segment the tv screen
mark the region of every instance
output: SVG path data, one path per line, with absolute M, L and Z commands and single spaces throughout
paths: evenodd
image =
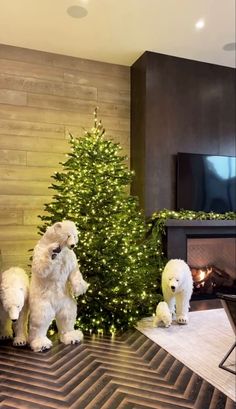
M 236 211 L 236 157 L 198 154 L 184 153 L 178 153 L 177 158 L 177 210 L 181 209 L 198 211 L 223 213 L 231 211 Z

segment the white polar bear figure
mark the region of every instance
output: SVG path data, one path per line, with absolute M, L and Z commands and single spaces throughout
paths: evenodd
M 29 339 L 31 348 L 35 351 L 42 351 L 51 347 L 52 343 L 46 336 L 51 321 L 55 318 L 59 334 L 60 341 L 65 344 L 73 344 L 81 341 L 83 337 L 82 331 L 74 330 L 77 312 L 77 303 L 73 296 L 77 296 L 86 292 L 88 285 L 83 279 L 78 266 L 76 256 L 73 250 L 78 241 L 78 236 L 75 224 L 71 221 L 63 221 L 56 223 L 48 228 L 42 237 L 34 248 L 32 264 L 32 274 L 30 286 L 30 316 Z
M 29 293 L 29 278 L 26 272 L 22 268 L 16 267 L 12 267 L 0 274 L 0 339 L 5 339 L 12 338 L 14 332 L 13 346 L 21 346 L 27 344 L 28 332 L 28 321 L 29 307 L 28 303 Z
M 176 319 L 179 324 L 187 324 L 188 320 L 189 302 L 192 294 L 193 288 L 193 281 L 191 271 L 189 267 L 185 261 L 180 259 L 170 259 L 167 263 L 163 271 L 162 276 L 162 290 L 164 298 L 168 305 L 171 312 L 173 316 L 175 313 L 175 306 L 176 308 Z
M 163 301 L 162 301 L 158 303 L 156 310 L 156 314 L 153 319 L 153 326 L 156 327 L 163 323 L 165 327 L 169 327 L 171 325 L 172 321 L 172 315 L 170 311 L 167 303 Z

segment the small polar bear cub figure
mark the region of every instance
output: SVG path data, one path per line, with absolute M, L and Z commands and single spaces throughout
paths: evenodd
M 31 348 L 37 352 L 48 349 L 53 345 L 46 335 L 51 322 L 55 317 L 60 341 L 65 344 L 72 344 L 80 342 L 84 336 L 80 330 L 74 330 L 77 312 L 77 304 L 74 297 L 85 293 L 88 287 L 88 283 L 83 278 L 78 266 L 76 256 L 73 250 L 78 241 L 78 236 L 75 224 L 71 221 L 66 221 L 58 222 L 47 228 L 47 230 L 34 248 L 32 264 L 32 274 L 30 286 L 30 315 L 29 338 Z
M 12 338 L 14 333 L 13 345 L 20 346 L 27 344 L 28 332 L 28 321 L 29 307 L 28 303 L 29 293 L 29 278 L 26 272 L 22 268 L 16 267 L 12 267 L 0 274 L 0 339 L 5 339 Z
M 189 267 L 185 261 L 180 259 L 170 259 L 167 263 L 163 271 L 162 276 L 162 290 L 164 298 L 168 305 L 173 317 L 176 309 L 176 319 L 178 324 L 187 324 L 188 320 L 189 302 L 192 294 L 193 288 L 193 281 L 191 271 Z
M 153 326 L 156 327 L 163 323 L 166 328 L 170 326 L 172 322 L 172 315 L 170 311 L 167 303 L 163 301 L 162 301 L 158 303 L 156 310 L 156 314 L 153 320 Z

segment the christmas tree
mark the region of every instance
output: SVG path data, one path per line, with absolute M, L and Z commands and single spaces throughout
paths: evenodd
M 119 144 L 105 138 L 105 130 L 97 119 L 97 114 L 95 110 L 95 118 L 94 127 L 79 138 L 70 137 L 71 153 L 68 154 L 68 158 L 63 164 L 63 171 L 55 173 L 53 177 L 55 181 L 51 187 L 55 192 L 52 202 L 45 205 L 46 215 L 40 217 L 45 222 L 40 228 L 41 233 L 45 231 L 47 226 L 64 219 L 72 220 L 76 224 L 79 234 L 79 241 L 75 250 L 83 277 L 91 284 L 86 294 L 78 299 L 78 315 L 77 326 L 84 330 L 114 332 L 118 329 L 125 329 L 135 324 L 141 316 L 153 313 L 157 300 L 157 270 L 152 268 L 150 260 L 155 259 L 155 249 L 150 249 L 145 240 L 146 229 L 144 217 L 138 208 L 137 199 L 129 195 L 128 188 L 134 176 L 125 163 L 126 157 L 120 154 L 121 148 Z

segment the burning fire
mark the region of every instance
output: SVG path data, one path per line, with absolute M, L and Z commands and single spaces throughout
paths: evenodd
M 205 277 L 206 275 L 205 271 L 204 271 L 200 269 L 199 272 L 199 281 L 202 281 Z
M 202 267 L 190 267 L 192 272 L 194 288 L 198 293 L 207 294 L 212 294 L 223 286 L 229 287 L 233 285 L 233 278 L 229 274 L 217 267 L 213 265 L 209 265 Z
M 201 269 L 198 270 L 198 276 L 196 281 L 203 281 L 211 272 L 212 274 L 212 267 L 206 267 L 205 270 Z
M 191 268 L 192 273 L 194 281 L 196 288 L 204 287 L 205 286 L 205 282 L 207 278 L 212 272 L 213 271 L 212 267 L 211 267 L 205 266 L 207 267 L 199 268 Z

